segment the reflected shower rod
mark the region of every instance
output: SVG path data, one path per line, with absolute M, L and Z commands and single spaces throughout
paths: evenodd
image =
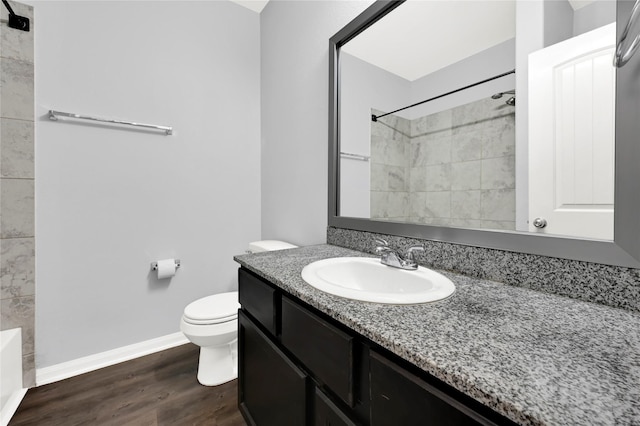
M 7 0 L 1 0 L 7 9 L 9 14 L 8 25 L 11 28 L 27 32 L 31 31 L 30 30 L 30 22 L 29 18 L 22 16 L 16 14 Z
M 384 114 L 378 115 L 372 114 L 371 117 L 372 121 L 375 122 L 380 118 L 401 111 L 447 96 L 482 84 L 492 81 L 496 79 L 504 77 L 511 74 L 515 74 L 516 70 L 514 69 L 509 71 L 463 87 L 425 100 Z

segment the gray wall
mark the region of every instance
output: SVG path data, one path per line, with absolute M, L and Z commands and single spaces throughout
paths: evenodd
M 600 0 L 579 9 L 574 12 L 573 25 L 573 36 L 578 35 L 600 27 L 616 21 L 616 2 L 608 0 Z M 624 22 L 619 25 L 627 25 Z
M 1 67 L 0 100 L 0 255 L 0 331 L 20 327 L 22 331 L 23 388 L 35 385 L 35 369 L 34 364 L 35 280 L 34 173 L 34 31 L 36 27 L 33 17 L 33 8 L 12 1 L 12 7 L 17 14 L 31 19 L 32 32 L 25 32 L 9 28 L 6 23 L 7 13 L 2 5 L 0 29 L 0 63 Z
M 568 1 L 544 1 L 544 47 L 549 46 L 569 38 L 573 35 L 574 11 Z
M 432 73 L 412 82 L 410 103 L 415 103 L 465 86 L 479 81 L 515 69 L 515 39 L 510 39 Z M 515 86 L 515 76 L 511 74 L 502 78 L 429 102 L 411 109 L 411 120 L 420 117 L 449 109 L 475 101 L 488 98 L 495 93 L 508 90 L 513 90 Z
M 574 11 L 568 1 L 548 1 L 544 2 L 544 46 L 546 47 L 611 23 L 616 21 L 616 2 L 609 0 L 598 0 Z
M 409 104 L 411 83 L 407 80 L 342 51 L 340 58 L 341 92 L 340 108 L 342 117 L 350 117 L 340 122 L 340 137 L 341 151 L 363 155 L 371 155 L 372 123 L 370 118 L 372 108 L 385 113 Z M 340 161 L 340 187 L 341 191 L 340 212 L 343 216 L 370 218 L 370 167 L 374 167 L 372 163 L 342 157 Z
M 329 38 L 370 5 L 372 1 L 270 1 L 261 14 L 261 107 L 262 139 L 262 237 L 287 240 L 300 246 L 326 242 L 327 210 L 327 189 Z
M 40 368 L 178 332 L 184 306 L 199 297 L 237 289 L 237 267 L 232 255 L 244 252 L 248 242 L 260 239 L 260 91 L 259 15 L 232 2 L 44 2 L 35 2 L 38 25 L 36 44 L 37 183 L 36 187 L 37 263 L 38 288 L 36 318 L 37 364 Z M 44 117 L 48 108 L 174 126 L 174 135 L 65 121 L 52 122 Z M 166 258 L 180 258 L 183 266 L 172 279 L 159 281 L 150 270 L 150 262 Z

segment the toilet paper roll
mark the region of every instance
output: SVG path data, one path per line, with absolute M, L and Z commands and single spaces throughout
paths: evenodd
M 175 259 L 165 259 L 157 261 L 157 269 L 158 279 L 164 279 L 169 278 L 174 276 L 176 271 L 176 263 Z

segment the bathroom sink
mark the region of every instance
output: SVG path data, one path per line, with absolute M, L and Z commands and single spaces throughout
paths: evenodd
M 322 291 L 338 296 L 363 301 L 390 304 L 413 304 L 438 301 L 448 297 L 454 293 L 455 289 L 453 282 L 441 274 L 427 268 L 421 267 L 412 271 L 395 268 L 381 264 L 379 258 L 342 257 L 316 261 L 306 266 L 302 271 L 302 279 L 312 286 Z

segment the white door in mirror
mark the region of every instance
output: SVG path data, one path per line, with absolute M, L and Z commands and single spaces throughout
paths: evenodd
M 612 65 L 615 46 L 615 23 L 569 39 L 533 53 L 529 57 L 529 230 L 533 232 L 613 240 L 615 96 L 615 69 Z M 535 218 L 546 218 L 545 226 L 536 226 Z
M 427 268 L 421 267 L 413 271 L 409 271 L 382 265 L 379 258 L 342 257 L 316 261 L 306 266 L 302 271 L 302 279 L 312 286 L 324 292 L 351 299 L 369 302 L 389 304 L 414 304 L 438 301 L 451 296 L 455 291 L 455 284 L 445 276 Z

